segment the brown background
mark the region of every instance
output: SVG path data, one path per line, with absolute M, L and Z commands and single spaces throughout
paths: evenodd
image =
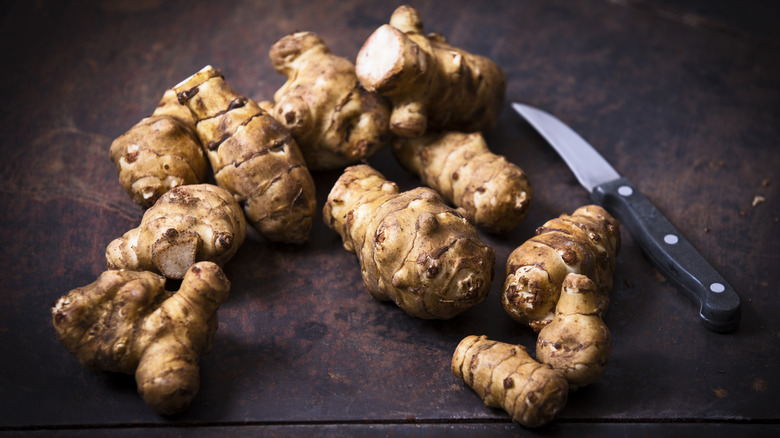
M 0 147 L 3 153 L 0 172 L 0 435 L 26 434 L 223 435 L 267 434 L 472 436 L 475 432 L 510 435 L 526 432 L 499 410 L 489 409 L 448 371 L 451 354 L 462 337 L 475 333 L 532 347 L 536 337 L 504 314 L 497 299 L 507 255 L 545 221 L 590 201 L 557 154 L 506 106 L 497 129 L 486 136 L 492 149 L 524 168 L 535 188 L 535 200 L 529 218 L 506 236 L 482 236 L 497 252 L 496 279 L 487 302 L 450 321 L 426 321 L 411 318 L 393 306 L 374 301 L 363 288 L 356 257 L 342 249 L 338 236 L 316 219 L 310 244 L 298 248 L 270 244 L 254 233 L 224 268 L 234 287 L 222 310 L 212 353 L 202 359 L 202 389 L 188 411 L 172 418 L 159 418 L 136 394 L 133 378 L 84 370 L 56 340 L 48 307 L 70 289 L 90 283 L 104 270 L 106 244 L 139 223 L 142 213 L 121 188 L 107 153 L 110 142 L 154 109 L 163 91 L 208 64 L 220 68 L 233 88 L 256 100 L 269 99 L 285 79 L 271 68 L 266 52 L 274 41 L 295 29 L 317 32 L 337 54 L 353 59 L 366 37 L 387 19 L 399 3 L 387 1 L 125 1 L 15 2 L 3 7 L 0 26 L 3 67 L 0 76 Z M 428 30 L 443 33 L 454 45 L 493 58 L 508 74 L 507 102 L 520 101 L 545 108 L 571 125 L 654 202 L 742 295 L 744 320 L 737 331 L 723 336 L 701 326 L 695 306 L 653 268 L 624 230 L 608 322 L 614 338 L 611 363 L 602 381 L 572 394 L 557 421 L 533 433 L 541 435 L 686 435 L 743 436 L 779 432 L 780 290 L 780 34 L 773 26 L 779 16 L 777 3 L 754 1 L 474 1 L 415 2 Z M 407 190 L 418 183 L 384 150 L 369 162 Z M 315 173 L 320 206 L 339 173 Z M 766 200 L 753 207 L 756 195 Z

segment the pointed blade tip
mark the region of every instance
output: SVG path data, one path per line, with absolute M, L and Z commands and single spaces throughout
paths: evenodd
M 532 108 L 530 106 L 517 102 L 513 102 L 511 105 L 515 111 L 521 115 L 525 116 L 526 112 Z
M 575 175 L 582 186 L 591 193 L 597 185 L 619 178 L 619 174 L 589 143 L 556 117 L 538 108 L 513 101 L 512 108 L 527 122 L 555 149 Z

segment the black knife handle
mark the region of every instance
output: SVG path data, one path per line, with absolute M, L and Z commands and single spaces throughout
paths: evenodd
M 592 196 L 593 200 L 600 204 L 624 226 L 638 242 L 652 262 L 667 278 L 675 283 L 691 298 L 700 305 L 700 315 L 705 326 L 711 330 L 718 332 L 728 332 L 737 328 L 741 316 L 740 299 L 736 292 L 714 268 L 709 264 L 656 207 L 624 177 L 595 187 Z

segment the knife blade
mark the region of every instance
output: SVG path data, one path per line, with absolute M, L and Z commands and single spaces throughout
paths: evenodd
M 585 140 L 563 122 L 543 110 L 522 103 L 513 103 L 512 107 L 523 118 L 554 148 L 567 164 L 583 187 L 590 193 L 591 199 L 602 206 L 620 222 L 631 233 L 650 260 L 666 277 L 698 304 L 701 321 L 708 329 L 721 333 L 732 331 L 738 327 L 741 316 L 741 303 L 738 294 L 656 207 L 627 179 L 623 177 Z

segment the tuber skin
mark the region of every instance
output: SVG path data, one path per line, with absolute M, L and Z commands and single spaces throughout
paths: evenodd
M 207 260 L 222 266 L 235 254 L 245 238 L 246 224 L 244 216 L 238 204 L 230 193 L 220 187 L 208 184 L 197 184 L 177 187 L 167 192 L 143 215 L 140 225 L 109 243 L 106 252 L 108 269 L 125 269 L 158 272 L 171 279 L 181 279 L 190 267 L 198 261 Z
M 417 11 L 405 4 L 394 11 L 388 23 L 375 30 L 364 43 L 357 56 L 356 63 L 356 73 L 361 84 L 367 91 L 375 91 L 389 98 L 393 107 L 390 119 L 390 129 L 395 135 L 410 138 L 419 137 L 429 130 L 452 130 L 464 132 L 487 132 L 495 127 L 504 101 L 506 82 L 504 73 L 493 61 L 452 46 L 439 34 L 425 35 L 422 21 Z
M 452 373 L 475 391 L 483 400 L 486 406 L 494 408 L 502 408 L 511 416 L 512 420 L 526 427 L 533 428 L 547 424 L 563 409 L 567 401 L 569 390 L 567 380 L 560 372 L 545 364 L 541 364 L 530 357 L 522 345 L 514 345 L 490 340 L 485 336 L 472 336 L 465 337 L 458 345 L 453 355 L 451 365 Z
M 493 275 L 495 258 L 494 251 L 480 241 L 476 230 L 466 219 L 445 204 L 438 194 L 427 188 L 419 188 L 400 193 L 398 186 L 368 165 L 358 165 L 347 168 L 332 188 L 323 210 L 324 222 L 341 236 L 345 249 L 356 254 L 359 260 L 365 287 L 375 299 L 394 302 L 409 315 L 426 319 L 449 319 L 482 302 L 488 294 Z
M 173 89 L 169 89 L 164 93 L 161 101 L 152 115 L 143 119 L 111 143 L 109 157 L 116 167 L 120 184 L 135 202 L 145 208 L 149 208 L 168 190 L 181 185 L 203 183 L 208 179 L 209 165 L 195 130 L 195 122 L 188 108 L 180 105 Z
M 605 371 L 611 351 L 611 334 L 599 313 L 596 287 L 593 281 L 583 275 L 570 273 L 565 278 L 553 320 L 540 331 L 537 339 L 536 350 L 537 361 L 551 365 L 555 369 L 561 371 L 569 383 L 570 388 L 574 389 L 594 383 L 601 378 Z
M 501 302 L 506 312 L 517 321 L 528 325 L 538 332 L 553 319 L 565 276 L 570 273 L 582 274 L 592 279 L 596 286 L 596 300 L 600 315 L 606 311 L 609 305 L 609 295 L 612 285 L 617 253 L 620 248 L 620 234 L 618 222 L 598 205 L 588 205 L 579 208 L 570 215 L 565 214 L 547 222 L 536 230 L 536 235 L 525 242 L 510 254 L 507 261 L 505 279 L 501 295 Z
M 507 232 L 519 225 L 529 212 L 532 200 L 532 187 L 523 171 L 504 157 L 491 153 L 481 133 L 446 132 L 429 134 L 414 139 L 398 138 L 393 142 L 394 155 L 404 168 L 420 177 L 423 183 L 437 191 L 446 199 L 454 204 L 475 225 L 489 232 L 499 234 Z
M 388 125 L 390 113 L 389 102 L 380 95 L 366 91 L 357 81 L 354 64 L 345 58 L 334 55 L 319 36 L 311 32 L 296 32 L 282 38 L 271 47 L 269 56 L 275 69 L 289 79 L 274 95 L 275 103 L 262 101 L 259 105 L 265 109 L 290 131 L 299 147 L 310 170 L 324 170 L 341 169 L 371 156 L 388 143 L 390 136 Z
M 295 141 L 287 129 L 250 99 L 235 92 L 224 80 L 220 73 L 210 66 L 206 67 L 174 87 L 180 102 L 190 109 L 196 121 L 196 130 L 209 158 L 217 184 L 230 192 L 243 207 L 248 222 L 261 234 L 270 241 L 298 245 L 305 243 L 309 239 L 316 203 L 314 182 Z
M 163 416 L 185 411 L 196 395 L 200 386 L 199 358 L 210 350 L 217 326 L 217 310 L 229 294 L 230 284 L 219 266 L 211 262 L 200 262 L 189 268 L 177 293 L 165 291 L 165 277 L 146 271 L 110 270 L 100 275 L 96 281 L 86 286 L 77 288 L 60 298 L 51 309 L 53 324 L 59 340 L 81 364 L 91 369 L 135 375 L 139 393 L 146 403 Z

